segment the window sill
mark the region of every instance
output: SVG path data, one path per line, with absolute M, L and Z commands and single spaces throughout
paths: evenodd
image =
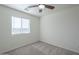
M 12 35 L 19 35 L 30 34 L 30 32 L 26 32 L 28 33 L 12 33 Z

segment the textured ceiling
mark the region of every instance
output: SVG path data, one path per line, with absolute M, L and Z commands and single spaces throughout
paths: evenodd
M 26 13 L 28 13 L 32 15 L 38 16 L 39 17 L 49 14 L 63 10 L 77 6 L 79 6 L 79 5 L 75 4 L 52 4 L 52 6 L 55 6 L 55 9 L 52 10 L 45 8 L 42 13 L 39 13 L 39 8 L 37 7 L 31 8 L 28 10 L 23 10 L 26 8 L 31 5 L 34 5 L 32 4 L 4 4 L 4 5 L 9 7 L 12 8 L 22 11 Z

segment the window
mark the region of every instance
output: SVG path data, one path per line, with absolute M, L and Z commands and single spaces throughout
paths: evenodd
M 12 16 L 12 34 L 16 34 L 25 33 L 30 33 L 30 20 L 28 19 L 21 18 Z

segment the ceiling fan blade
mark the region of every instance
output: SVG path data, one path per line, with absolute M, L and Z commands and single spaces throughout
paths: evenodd
M 33 6 L 29 6 L 26 8 L 38 7 L 38 5 L 31 5 Z
M 27 10 L 30 8 L 34 7 L 38 7 L 38 5 L 30 5 L 32 6 L 28 6 L 28 7 L 24 9 Z
M 46 5 L 45 6 L 47 8 L 52 9 L 56 8 L 54 6 Z

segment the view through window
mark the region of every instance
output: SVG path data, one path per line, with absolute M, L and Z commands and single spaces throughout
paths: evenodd
M 16 34 L 25 33 L 30 33 L 30 20 L 28 19 L 17 17 L 12 16 L 12 34 Z

